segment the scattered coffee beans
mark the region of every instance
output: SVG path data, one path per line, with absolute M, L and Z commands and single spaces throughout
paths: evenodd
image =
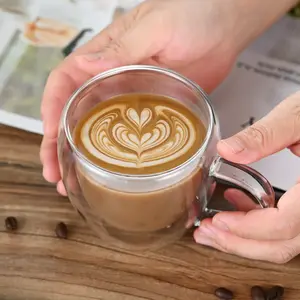
M 270 300 L 278 300 L 282 299 L 282 297 L 284 294 L 284 288 L 280 286 L 276 285 L 277 286 L 274 286 L 270 289 L 267 291 L 267 298 L 265 299 Z
M 215 290 L 215 294 L 219 299 L 224 300 L 232 300 L 233 298 L 233 292 L 225 288 L 221 287 Z
M 263 288 L 259 286 L 253 286 L 251 289 L 251 296 L 252 300 L 281 300 L 284 293 L 284 288 L 281 286 L 274 286 L 265 293 Z M 223 287 L 220 287 L 215 290 L 215 295 L 221 300 L 232 300 L 234 297 L 233 292 L 228 289 Z M 56 235 L 58 238 L 67 239 L 68 235 L 68 229 L 65 223 L 59 222 L 56 227 L 55 230 Z M 5 224 L 6 230 L 10 231 L 14 231 L 18 229 L 18 222 L 16 218 L 12 216 L 5 218 Z
M 254 300 L 280 300 L 284 299 L 282 298 L 284 294 L 284 288 L 281 286 L 275 285 L 277 286 L 274 286 L 266 292 L 265 291 L 262 287 L 258 286 L 253 286 L 251 289 L 251 299 Z M 234 297 L 233 292 L 223 287 L 222 287 L 215 289 L 215 295 L 221 300 L 232 300 Z
M 5 226 L 8 231 L 14 231 L 18 229 L 18 223 L 16 218 L 11 216 L 5 219 Z
M 57 224 L 55 231 L 56 235 L 58 238 L 67 239 L 68 235 L 68 229 L 65 223 L 61 222 Z
M 258 286 L 253 286 L 251 289 L 251 294 L 252 300 L 266 300 L 266 296 L 264 290 L 263 291 L 262 287 Z

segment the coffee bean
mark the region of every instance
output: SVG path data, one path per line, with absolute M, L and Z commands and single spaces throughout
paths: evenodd
M 280 286 L 276 285 L 277 286 L 274 286 L 270 289 L 268 290 L 267 295 L 267 300 L 278 300 L 282 299 L 282 297 L 284 294 L 284 288 Z
M 65 223 L 61 222 L 57 224 L 55 231 L 56 235 L 58 238 L 67 239 L 68 235 L 68 229 Z
M 215 295 L 220 299 L 225 300 L 229 300 L 233 299 L 233 292 L 223 287 L 222 287 L 215 289 Z
M 8 231 L 14 231 L 18 229 L 18 223 L 16 218 L 11 216 L 5 219 L 5 226 Z
M 259 286 L 253 286 L 251 289 L 251 294 L 252 300 L 266 300 L 266 296 L 264 290 Z

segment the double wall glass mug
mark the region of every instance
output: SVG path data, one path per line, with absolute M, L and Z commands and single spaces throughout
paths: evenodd
M 70 201 L 74 207 L 106 245 L 133 250 L 157 249 L 179 239 L 189 227 L 197 226 L 202 219 L 213 216 L 221 210 L 209 208 L 210 201 L 215 185 L 218 180 L 242 189 L 247 193 L 253 196 L 253 208 L 263 208 L 273 207 L 275 202 L 274 192 L 269 182 L 259 173 L 247 166 L 236 164 L 226 161 L 218 156 L 216 146 L 220 138 L 219 125 L 214 111 L 205 92 L 195 83 L 173 71 L 153 66 L 133 65 L 109 70 L 98 75 L 88 81 L 75 92 L 66 104 L 63 111 L 60 124 L 58 143 L 58 155 L 61 175 Z M 109 100 L 114 97 L 133 93 L 159 95 L 174 99 L 191 110 L 204 125 L 206 131 L 203 143 L 192 157 L 172 169 L 160 173 L 140 175 L 116 173 L 103 168 L 91 161 L 76 145 L 74 137 L 74 131 L 78 122 L 100 102 Z

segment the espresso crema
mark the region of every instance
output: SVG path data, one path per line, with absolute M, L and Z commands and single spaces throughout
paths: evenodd
M 167 171 L 183 163 L 194 155 L 201 146 L 205 137 L 206 129 L 197 116 L 185 106 L 177 101 L 167 97 L 148 94 L 125 94 L 101 102 L 82 118 L 75 130 L 75 142 L 80 151 L 90 160 L 98 166 L 114 172 L 125 174 L 152 174 Z

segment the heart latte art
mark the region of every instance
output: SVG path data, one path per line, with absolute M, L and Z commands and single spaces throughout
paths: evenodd
M 136 101 L 122 101 L 122 96 L 117 99 L 112 99 L 102 103 L 82 122 L 80 133 L 81 148 L 83 148 L 85 153 L 100 165 L 111 166 L 109 169 L 116 169 L 121 172 L 130 173 L 150 173 L 165 170 L 176 166 L 180 160 L 185 157 L 189 158 L 196 152 L 199 147 L 199 136 L 197 137 L 199 126 L 196 122 L 197 118 L 186 108 L 174 100 L 163 98 L 165 101 L 145 101 L 145 99 L 137 99 L 132 96 Z

